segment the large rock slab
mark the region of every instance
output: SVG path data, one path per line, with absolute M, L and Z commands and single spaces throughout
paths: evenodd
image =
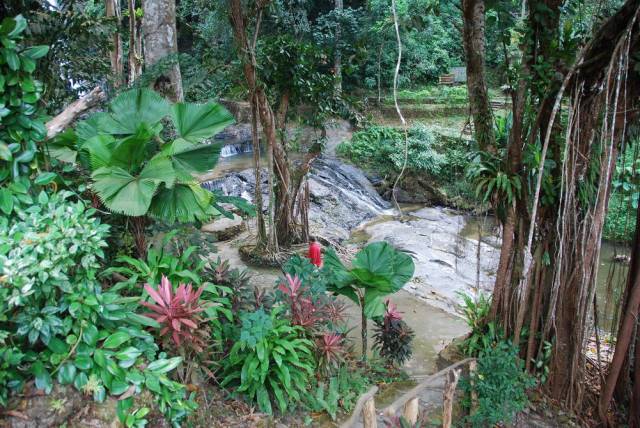
M 499 256 L 500 240 L 494 235 L 487 232 L 483 233 L 481 241 L 478 243 L 478 230 L 476 220 L 453 210 L 437 207 L 429 207 L 418 210 L 401 220 L 391 218 L 386 221 L 373 222 L 361 228 L 371 241 L 379 241 L 384 240 L 395 246 L 408 252 L 413 256 L 416 268 L 413 280 L 405 286 L 408 291 L 435 306 L 455 314 L 457 305 L 461 302 L 460 292 L 473 295 L 482 292 L 486 294 L 492 292 Z M 478 260 L 478 245 L 480 245 L 480 257 Z
M 231 219 L 224 217 L 218 219 L 211 223 L 202 226 L 201 230 L 204 232 L 214 234 L 219 242 L 229 240 L 235 237 L 245 230 L 246 228 L 244 221 L 239 215 L 233 213 L 233 218 Z
M 321 157 L 314 161 L 308 177 L 310 193 L 310 206 L 309 215 L 313 235 L 317 234 L 330 239 L 341 241 L 349 238 L 351 230 L 370 219 L 386 213 L 391 207 L 389 203 L 381 198 L 362 171 L 355 167 L 327 157 Z M 217 190 L 226 195 L 239 196 L 251 202 L 255 193 L 255 178 L 253 169 L 247 169 L 242 171 L 229 173 L 223 178 L 204 182 L 203 186 L 212 190 Z M 268 204 L 267 190 L 268 186 L 268 176 L 266 170 L 262 170 L 260 178 L 263 192 L 263 211 L 267 212 Z

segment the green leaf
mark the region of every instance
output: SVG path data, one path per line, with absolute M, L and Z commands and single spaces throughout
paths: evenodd
M 56 337 L 52 337 L 47 345 L 47 346 L 53 353 L 58 354 L 65 354 L 69 352 L 69 346 L 64 342 L 58 338 Z
M 15 71 L 19 70 L 20 66 L 20 59 L 18 55 L 15 50 L 11 49 L 3 48 L 1 51 L 7 64 L 11 70 Z
M 138 356 L 142 354 L 142 351 L 134 347 L 127 347 L 127 348 L 115 354 L 115 357 L 119 360 L 124 361 L 131 360 L 135 360 Z
M 111 384 L 109 389 L 110 389 L 111 394 L 116 395 L 120 395 L 127 391 L 129 387 L 129 386 L 125 381 L 118 379 L 114 379 Z
M 74 386 L 77 390 L 81 390 L 87 383 L 88 382 L 88 378 L 86 374 L 83 372 L 81 372 L 76 375 L 74 382 Z
M 107 364 L 107 359 L 105 353 L 102 349 L 96 349 L 94 352 L 93 358 L 95 363 L 100 367 L 105 368 Z
M 223 107 L 216 103 L 201 104 L 183 103 L 178 103 L 173 106 L 172 113 L 172 118 L 179 136 L 192 143 L 201 141 L 212 136 L 221 131 L 226 127 L 234 122 L 233 116 Z
M 29 48 L 28 48 L 22 52 L 22 55 L 24 55 L 31 59 L 35 60 L 44 57 L 48 52 L 49 51 L 49 47 L 44 45 L 40 45 L 36 46 L 33 46 Z
M 34 181 L 36 185 L 44 186 L 52 182 L 57 176 L 57 174 L 53 172 L 43 172 L 36 177 Z
M 162 188 L 153 199 L 149 210 L 149 214 L 156 218 L 160 219 L 169 224 L 171 224 L 177 221 L 184 222 L 203 221 L 209 219 L 213 215 L 210 204 L 212 198 L 212 194 L 195 183 L 184 184 L 182 183 L 177 183 L 170 189 Z
M 36 388 L 43 390 L 48 394 L 50 393 L 53 387 L 51 376 L 44 366 L 41 361 L 36 361 L 32 366 L 31 370 L 35 377 L 35 382 Z
M 159 121 L 169 113 L 170 106 L 167 101 L 154 91 L 147 89 L 135 89 L 120 94 L 111 102 L 109 108 L 112 120 L 103 124 L 107 132 L 118 135 L 124 135 L 135 134 L 141 125 L 146 125 L 153 128 Z
M 0 188 L 0 209 L 7 215 L 11 214 L 14 205 L 13 194 L 9 189 L 5 188 Z
M 7 28 L 11 28 L 7 34 L 8 38 L 14 38 L 20 35 L 27 27 L 27 22 L 25 18 L 21 15 L 17 15 L 17 16 L 13 18 L 9 18 L 13 25 L 9 25 L 7 22 Z M 4 31 L 5 28 L 5 21 L 4 19 L 2 25 Z
M 3 142 L 0 142 L 0 160 L 10 161 L 13 157 L 12 153 L 7 144 Z
M 129 340 L 130 340 L 131 336 L 127 333 L 123 331 L 119 331 L 110 335 L 104 342 L 103 346 L 107 349 L 114 349 L 118 347 Z
M 380 277 L 389 281 L 393 292 L 400 290 L 413 276 L 415 268 L 412 258 L 408 255 L 396 249 L 386 242 L 382 241 L 369 244 L 359 252 L 353 262 L 354 268 L 360 269 L 361 278 L 365 283 L 368 281 L 375 287 L 380 287 Z M 369 275 L 361 275 L 365 270 Z
M 80 369 L 83 370 L 88 370 L 92 368 L 93 366 L 93 360 L 87 355 L 77 355 L 74 361 L 75 366 Z
M 160 328 L 162 325 L 155 320 L 146 316 L 141 315 L 133 313 L 127 313 L 127 320 L 145 326 L 155 328 Z
M 171 157 L 175 169 L 182 180 L 192 180 L 192 174 L 200 173 L 204 173 L 213 169 L 218 161 L 220 153 L 222 147 L 222 143 L 206 144 L 197 145 L 182 139 L 177 139 L 165 148 L 163 152 Z
M 159 184 L 156 180 L 133 176 L 123 169 L 118 167 L 103 167 L 96 170 L 92 175 L 94 182 L 93 187 L 100 199 L 108 209 L 114 212 L 131 216 L 142 216 L 146 214 Z
M 161 374 L 166 373 L 172 370 L 178 366 L 182 361 L 182 357 L 175 357 L 168 359 L 160 359 L 152 362 L 147 366 L 147 370 L 157 374 Z
M 61 365 L 58 371 L 57 375 L 57 379 L 60 384 L 65 385 L 70 384 L 74 381 L 76 374 L 76 367 L 68 362 Z
M 257 390 L 257 400 L 259 407 L 264 413 L 268 414 L 272 414 L 272 409 L 270 401 L 268 392 L 264 385 L 260 385 Z
M 83 333 L 82 337 L 84 342 L 91 347 L 95 347 L 98 339 L 98 330 L 96 326 L 91 324 L 87 326 L 83 332 Z

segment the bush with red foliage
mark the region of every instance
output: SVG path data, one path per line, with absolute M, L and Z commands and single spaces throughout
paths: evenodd
M 144 287 L 155 303 L 142 301 L 141 304 L 153 312 L 144 315 L 161 324 L 160 337 L 171 337 L 176 347 L 188 347 L 198 352 L 203 352 L 208 334 L 207 329 L 200 328 L 204 320 L 201 315 L 206 307 L 205 303 L 200 301 L 200 296 L 205 288 L 201 287 L 195 291 L 191 285 L 180 284 L 175 292 L 168 278 L 163 275 L 158 290 L 146 283 Z
M 318 364 L 318 368 L 321 374 L 325 376 L 329 376 L 339 369 L 340 365 L 344 363 L 346 355 L 346 351 L 344 347 L 344 338 L 341 334 L 335 333 L 324 333 L 315 341 Z

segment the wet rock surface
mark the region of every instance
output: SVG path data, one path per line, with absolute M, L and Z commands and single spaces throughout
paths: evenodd
M 327 157 L 321 157 L 314 162 L 308 178 L 310 193 L 310 209 L 309 214 L 312 225 L 312 233 L 334 240 L 341 241 L 349 238 L 351 230 L 366 221 L 383 214 L 391 207 L 389 203 L 381 198 L 364 174 L 358 168 Z M 250 168 L 237 172 L 231 172 L 223 178 L 204 182 L 203 186 L 212 190 L 220 190 L 224 195 L 240 196 L 252 202 L 255 191 L 254 171 Z M 263 194 L 263 211 L 267 211 L 268 205 L 267 190 L 268 178 L 267 171 L 263 170 L 260 177 Z
M 485 233 L 478 244 L 477 223 L 473 217 L 463 215 L 453 210 L 437 207 L 426 207 L 411 213 L 402 220 L 392 218 L 380 219 L 362 227 L 360 231 L 367 235 L 369 241 L 377 241 L 384 240 L 412 254 L 416 267 L 414 279 L 404 288 L 427 302 L 450 312 L 454 312 L 461 299 L 458 293 L 475 294 L 479 292 L 489 293 L 492 289 L 499 256 L 499 239 L 494 235 Z M 480 246 L 480 258 L 478 267 L 478 245 Z
M 214 234 L 218 241 L 225 241 L 233 238 L 245 230 L 246 228 L 242 218 L 238 214 L 234 214 L 232 219 L 224 217 L 217 220 L 209 224 L 203 225 L 201 229 L 204 232 Z

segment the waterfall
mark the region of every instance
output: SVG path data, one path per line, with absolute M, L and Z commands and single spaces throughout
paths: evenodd
M 222 147 L 220 156 L 224 158 L 233 156 L 244 153 L 252 153 L 252 146 L 251 142 L 243 142 L 237 143 L 227 144 Z

